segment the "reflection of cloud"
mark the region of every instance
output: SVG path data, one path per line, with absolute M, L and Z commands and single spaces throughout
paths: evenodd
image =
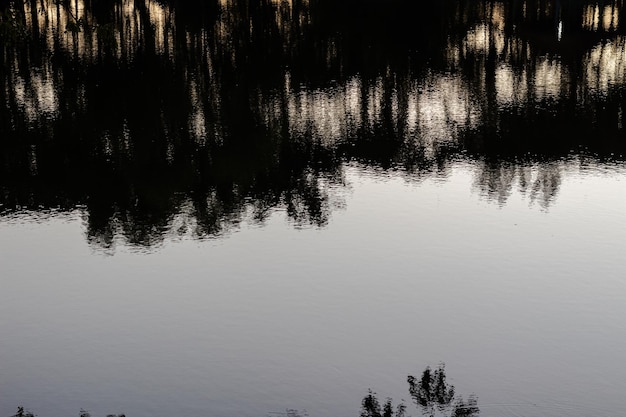
M 154 29 L 156 51 L 159 53 L 168 55 L 172 58 L 174 56 L 173 49 L 173 40 L 174 38 L 173 27 L 170 23 L 173 19 L 172 12 L 161 4 L 153 1 L 148 1 L 146 7 L 149 14 L 150 23 Z
M 516 72 L 510 65 L 502 64 L 496 69 L 495 80 L 495 87 L 498 104 L 501 106 L 505 106 L 518 105 L 527 99 L 527 75 L 526 71 Z
M 70 5 L 64 8 L 63 3 L 52 0 L 42 0 L 34 14 L 31 8 L 34 2 L 25 2 L 24 7 L 27 26 L 33 26 L 34 22 L 32 16 L 36 16 L 38 27 L 45 30 L 44 37 L 48 47 L 52 49 L 59 47 L 69 53 L 76 53 L 83 59 L 92 61 L 97 57 L 99 37 L 99 33 L 96 29 L 100 23 L 95 18 L 83 0 L 72 1 Z M 151 0 L 143 0 L 143 4 L 129 0 L 123 0 L 120 5 L 114 5 L 116 14 L 123 24 L 116 27 L 113 35 L 117 43 L 121 47 L 117 52 L 117 57 L 122 58 L 122 50 L 131 57 L 137 48 L 141 45 L 146 33 L 143 27 L 149 26 L 153 31 L 156 52 L 173 56 L 173 26 L 171 22 L 173 18 L 173 12 L 157 1 Z M 80 20 L 82 24 L 79 31 L 74 33 L 67 29 L 69 23 L 75 23 Z M 149 21 L 142 21 L 140 10 L 145 10 L 145 16 Z
M 496 27 L 489 26 L 485 24 L 481 24 L 468 31 L 465 42 L 466 50 L 474 53 L 487 54 L 491 48 L 494 48 L 496 53 L 499 55 L 503 52 L 506 44 L 504 32 Z
M 498 106 L 522 105 L 537 100 L 559 100 L 568 99 L 571 92 L 570 83 L 580 83 L 580 90 L 584 97 L 588 92 L 606 94 L 610 88 L 626 83 L 626 38 L 618 36 L 611 40 L 599 43 L 588 52 L 582 60 L 584 76 L 577 80 L 571 78 L 570 68 L 563 64 L 561 58 L 557 56 L 535 55 L 533 44 L 504 31 L 506 16 L 502 3 L 496 3 L 488 8 L 480 23 L 468 30 L 460 46 L 450 42 L 445 53 L 452 68 L 458 68 L 464 59 L 471 59 L 475 54 L 482 60 L 494 52 L 497 59 L 495 74 L 495 86 Z M 617 3 L 601 7 L 597 5 L 584 6 L 582 25 L 584 29 L 595 31 L 613 31 L 617 29 L 622 5 Z M 542 13 L 549 16 L 553 11 L 546 9 Z
M 465 51 L 469 51 L 475 53 L 486 54 L 493 48 L 497 54 L 501 54 L 505 48 L 506 44 L 506 40 L 504 31 L 506 24 L 506 14 L 503 2 L 492 2 L 484 5 L 484 8 L 481 23 L 476 25 L 468 31 L 464 41 Z
M 487 20 L 493 27 L 499 30 L 503 30 L 505 26 L 506 18 L 505 7 L 503 2 L 493 2 L 489 10 L 490 13 Z
M 142 26 L 149 25 L 153 32 L 152 34 L 156 53 L 163 54 L 174 57 L 173 51 L 174 29 L 171 23 L 174 17 L 172 11 L 156 1 L 150 0 L 144 0 L 144 4 L 127 0 L 123 0 L 121 9 L 124 25 L 116 34 L 118 44 L 122 45 L 128 54 L 132 55 L 137 47 L 142 44 L 142 41 L 146 34 L 146 31 L 142 30 Z M 140 10 L 144 10 L 148 21 L 143 22 Z M 121 51 L 118 51 L 118 57 L 121 57 Z
M 23 112 L 25 119 L 31 123 L 35 123 L 42 117 L 52 117 L 58 110 L 59 105 L 53 78 L 46 73 L 32 71 L 27 80 L 20 75 L 15 75 L 14 86 L 13 85 L 15 98 L 18 105 Z
M 294 40 L 292 38 L 298 34 L 294 33 L 290 30 L 295 24 L 304 25 L 310 23 L 310 17 L 308 13 L 302 13 L 302 11 L 296 15 L 294 12 L 293 1 L 291 0 L 270 0 L 271 4 L 276 8 L 275 17 L 275 23 L 285 38 L 286 43 Z M 303 0 L 299 2 L 299 6 L 306 9 L 308 6 L 308 0 Z
M 298 37 L 301 33 L 301 28 L 311 23 L 309 8 L 309 0 L 299 0 L 294 8 L 294 0 L 271 0 L 263 5 L 267 10 L 271 11 L 271 18 L 275 27 L 281 35 L 285 50 L 289 50 Z M 232 44 L 235 40 L 238 32 L 245 31 L 249 32 L 250 39 L 256 29 L 253 17 L 249 15 L 243 15 L 237 11 L 239 9 L 237 0 L 217 0 L 222 12 L 216 24 L 216 30 L 223 44 Z M 260 30 L 268 31 L 264 22 Z
M 312 135 L 322 140 L 326 146 L 332 146 L 350 133 L 354 134 L 358 128 L 363 106 L 361 98 L 362 82 L 358 77 L 354 77 L 343 86 L 309 90 L 303 87 L 293 91 L 288 85 L 286 89 L 287 121 L 293 136 L 303 136 Z M 373 112 L 372 107 L 376 107 L 374 94 L 365 105 L 369 112 Z
M 556 58 L 549 58 L 545 56 L 539 56 L 532 58 L 532 48 L 528 43 L 509 35 L 504 32 L 504 11 L 498 7 L 494 7 L 493 24 L 479 24 L 468 31 L 463 44 L 465 49 L 464 54 L 477 54 L 486 57 L 492 50 L 498 57 L 499 63 L 495 70 L 495 88 L 497 101 L 500 106 L 522 105 L 530 99 L 529 93 L 533 93 L 532 99 L 544 100 L 565 98 L 568 93 L 569 74 L 567 68 Z M 458 53 L 450 52 L 446 55 L 455 58 L 453 65 L 458 67 L 460 57 Z M 534 65 L 529 65 L 521 68 L 514 63 L 534 59 Z M 531 90 L 527 89 L 530 81 L 533 86 Z M 456 46 L 450 45 L 453 50 Z
M 626 83 L 626 37 L 619 37 L 601 44 L 595 47 L 583 58 L 585 74 L 585 83 L 590 91 L 599 94 L 606 94 L 610 88 L 619 85 Z
M 407 131 L 412 134 L 419 134 L 421 142 L 432 145 L 439 142 L 454 140 L 459 129 L 473 129 L 479 124 L 481 114 L 479 108 L 472 102 L 470 94 L 466 84 L 459 76 L 452 76 L 435 74 L 426 78 L 423 83 L 415 83 L 408 96 L 408 110 Z
M 494 79 L 497 106 L 521 106 L 535 100 L 557 100 L 569 98 L 572 81 L 570 71 L 558 57 L 535 56 L 531 44 L 511 34 L 509 8 L 502 2 L 492 2 L 482 6 L 478 12 L 480 23 L 474 24 L 460 37 L 451 37 L 444 56 L 448 57 L 450 68 L 461 68 L 464 60 L 474 60 L 479 64 L 475 77 L 482 91 L 476 91 L 457 73 L 427 76 L 421 84 L 409 79 L 410 90 L 398 88 L 392 92 L 385 77 L 380 76 L 373 81 L 362 81 L 359 74 L 348 78 L 345 84 L 313 90 L 298 88 L 287 91 L 287 106 L 290 131 L 317 135 L 329 143 L 334 143 L 359 128 L 371 129 L 381 123 L 385 106 L 391 104 L 392 118 L 399 132 L 413 134 L 418 131 L 424 140 L 432 142 L 451 136 L 449 130 L 458 126 L 475 127 L 481 111 L 472 109 L 471 96 L 481 98 Z M 117 17 L 113 34 L 119 46 L 117 54 L 132 60 L 137 48 L 146 47 L 146 37 L 153 37 L 154 52 L 175 60 L 174 38 L 184 32 L 188 49 L 230 58 L 235 68 L 236 57 L 248 56 L 249 51 L 241 45 L 241 38 L 246 38 L 256 30 L 250 16 L 244 16 L 233 0 L 219 0 L 221 9 L 212 32 L 205 29 L 196 34 L 174 29 L 174 9 L 154 0 L 123 0 L 115 6 Z M 92 63 L 98 55 L 98 31 L 86 30 L 98 24 L 84 0 L 76 0 L 68 10 L 53 0 L 42 0 L 43 13 L 30 13 L 31 2 L 25 3 L 27 23 L 33 24 L 34 15 L 51 51 L 59 47 Z M 584 96 L 587 91 L 605 94 L 610 88 L 626 81 L 624 36 L 595 46 L 585 57 L 581 91 Z M 299 1 L 296 8 L 292 0 L 273 0 L 266 6 L 271 13 L 269 21 L 275 24 L 286 52 L 295 50 L 301 37 L 303 24 L 311 20 L 308 0 Z M 29 97 L 16 82 L 16 95 L 21 96 L 30 121 L 38 114 L 56 112 L 53 83 L 59 84 L 60 80 L 34 75 L 34 93 Z M 212 73 L 209 81 L 191 79 L 189 88 L 195 111 L 189 118 L 189 126 L 193 136 L 199 140 L 207 135 L 206 105 L 197 97 L 202 97 L 201 91 L 218 91 L 212 84 L 215 78 Z M 617 1 L 605 6 L 589 5 L 583 9 L 582 25 L 590 30 L 612 30 L 618 27 L 621 7 Z M 341 59 L 338 41 L 331 36 L 324 45 L 324 54 L 329 62 Z M 74 18 L 84 19 L 85 29 L 76 34 L 66 33 L 65 27 Z M 494 52 L 496 57 L 495 74 L 488 74 L 483 60 Z M 548 16 L 556 10 L 546 6 L 535 13 Z M 219 111 L 218 98 L 213 98 L 210 105 Z M 401 110 L 398 103 L 404 103 L 409 107 Z
M 284 122 L 292 137 L 312 137 L 326 147 L 333 147 L 346 138 L 353 138 L 365 133 L 374 131 L 386 118 L 390 118 L 395 132 L 413 138 L 423 146 L 430 149 L 440 143 L 453 141 L 461 129 L 476 128 L 480 122 L 481 110 L 473 101 L 462 77 L 443 74 L 432 74 L 421 80 L 413 80 L 408 83 L 408 88 L 400 88 L 397 84 L 388 85 L 381 76 L 366 83 L 360 76 L 353 76 L 343 84 L 323 88 L 291 87 L 290 75 L 286 73 L 285 91 L 261 99 L 261 118 L 269 129 L 274 130 L 283 124 L 279 121 L 285 116 Z
M 534 82 L 534 91 L 536 98 L 540 100 L 547 99 L 567 99 L 569 78 L 567 68 L 563 66 L 561 62 L 555 59 L 551 59 L 547 57 L 538 57 L 534 73 L 532 78 Z
M 206 114 L 204 106 L 202 102 L 202 96 L 197 81 L 193 77 L 189 82 L 189 93 L 192 106 L 191 113 L 188 120 L 188 128 L 191 136 L 197 144 L 205 145 L 207 134 L 205 114 Z
M 591 31 L 613 31 L 617 29 L 619 25 L 620 11 L 620 7 L 623 7 L 622 2 L 615 2 L 614 4 L 602 6 L 597 4 L 584 6 L 582 20 L 582 28 Z

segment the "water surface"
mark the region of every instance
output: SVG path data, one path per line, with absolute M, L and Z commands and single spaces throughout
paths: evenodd
M 10 417 L 21 404 L 41 416 L 124 413 L 129 416 L 267 416 L 292 410 L 319 417 L 355 416 L 369 388 L 396 401 L 407 399 L 410 415 L 420 415 L 408 396 L 406 378 L 442 361 L 459 394 L 476 394 L 481 416 L 623 416 L 625 286 L 621 247 L 626 233 L 624 110 L 626 103 L 626 54 L 622 2 L 451 1 L 416 7 L 405 2 L 223 1 L 196 6 L 163 1 L 59 2 L 3 2 L 0 98 L 0 414 Z

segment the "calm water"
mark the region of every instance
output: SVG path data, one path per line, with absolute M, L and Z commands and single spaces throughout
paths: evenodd
M 255 0 L 216 0 L 197 5 L 177 1 L 121 0 L 96 1 L 0 0 L 0 217 L 0 416 L 13 416 L 20 405 L 42 417 L 68 417 L 87 409 L 92 415 L 262 417 L 282 415 L 320 417 L 357 416 L 368 389 L 407 405 L 408 415 L 422 415 L 409 396 L 407 377 L 444 362 L 448 379 L 464 399 L 474 394 L 483 417 L 615 417 L 625 415 L 626 365 L 626 263 L 623 256 L 626 233 L 626 31 L 623 1 L 446 1 L 418 6 L 405 1 Z

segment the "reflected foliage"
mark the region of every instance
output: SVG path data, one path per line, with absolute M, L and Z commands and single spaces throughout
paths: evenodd
M 274 412 L 268 413 L 268 417 L 308 417 L 309 415 L 307 411 L 305 410 L 287 409 L 283 412 Z
M 452 417 L 477 417 L 480 412 L 478 405 L 477 398 L 471 394 L 466 401 L 461 398 L 456 400 L 452 413 Z
M 474 191 L 498 204 L 505 204 L 513 190 L 528 196 L 529 200 L 547 209 L 557 196 L 563 173 L 589 162 L 600 165 L 624 158 L 624 110 L 626 106 L 626 43 L 623 1 L 495 1 L 446 0 L 417 5 L 409 1 L 251 0 L 211 0 L 195 4 L 173 0 L 1 0 L 0 11 L 0 213 L 5 215 L 26 210 L 84 210 L 89 241 L 99 247 L 112 247 L 120 238 L 133 245 L 153 246 L 168 236 L 212 237 L 227 233 L 244 220 L 262 223 L 277 209 L 285 212 L 295 226 L 324 227 L 335 209 L 341 208 L 345 165 L 356 164 L 401 175 L 412 181 L 446 176 L 460 159 L 476 167 Z
M 395 407 L 393 407 L 391 398 L 387 398 L 384 404 L 381 405 L 375 393 L 370 390 L 368 395 L 362 400 L 360 417 L 404 417 L 406 412 L 406 406 L 402 403 Z
M 416 404 L 422 409 L 422 413 L 433 416 L 435 406 L 441 411 L 447 409 L 454 398 L 454 386 L 448 385 L 446 381 L 445 370 L 442 366 L 433 371 L 427 366 L 419 380 L 412 376 L 408 376 L 407 380 L 409 385 L 409 393 Z
M 13 416 L 10 417 L 35 417 L 36 415 L 31 412 L 26 410 L 22 405 L 17 408 L 17 413 Z M 80 410 L 79 415 L 79 417 L 91 417 L 91 414 L 87 411 L 83 410 Z M 106 416 L 107 417 L 125 417 L 125 415 L 123 414 L 111 414 Z
M 34 415 L 32 412 L 25 410 L 26 409 L 22 406 L 19 406 L 17 409 L 17 413 L 13 416 L 11 417 L 34 417 Z
M 429 366 L 424 370 L 420 378 L 408 375 L 409 394 L 422 414 L 427 417 L 434 417 L 438 415 L 448 415 L 452 417 L 478 417 L 480 412 L 476 396 L 471 395 L 466 401 L 461 397 L 455 396 L 455 387 L 447 383 L 444 364 L 442 364 L 433 371 Z M 361 409 L 361 417 L 403 417 L 406 412 L 406 406 L 401 402 L 394 411 L 392 404 L 392 399 L 388 398 L 382 407 L 375 393 L 370 390 L 367 396 L 362 400 Z

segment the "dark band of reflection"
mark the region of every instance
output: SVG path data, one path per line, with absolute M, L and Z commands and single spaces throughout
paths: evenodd
M 26 410 L 23 406 L 19 406 L 15 415 L 11 416 L 12 417 L 34 417 L 37 416 L 30 411 Z M 79 414 L 79 417 L 91 417 L 91 413 L 87 411 L 83 410 L 81 410 Z M 111 415 L 107 415 L 107 417 L 125 417 L 125 415 L 123 414 L 116 415 L 110 414 Z
M 342 185 L 346 160 L 397 172 L 413 180 L 446 174 L 462 158 L 479 167 L 475 182 L 478 192 L 504 205 L 514 186 L 547 208 L 557 195 L 563 170 L 591 159 L 595 164 L 622 158 L 626 96 L 626 45 L 621 1 L 444 1 L 418 7 L 411 2 L 332 2 L 325 0 L 223 0 L 191 5 L 187 2 L 139 0 L 92 1 L 2 0 L 0 4 L 0 85 L 0 210 L 6 214 L 24 209 L 37 210 L 86 208 L 89 240 L 107 248 L 121 235 L 131 244 L 152 245 L 168 234 L 221 235 L 248 217 L 262 223 L 275 208 L 283 208 L 296 225 L 324 226 L 341 201 L 333 191 Z
M 412 376 L 407 376 L 409 395 L 424 417 L 446 416 L 455 417 L 477 417 L 481 414 L 476 396 L 470 395 L 467 400 L 456 394 L 454 386 L 450 385 L 447 381 L 444 364 L 440 364 L 434 371 L 428 366 L 423 372 L 420 378 Z M 388 398 L 382 404 L 375 393 L 371 391 L 362 399 L 360 417 L 406 417 L 407 407 L 403 402 L 394 407 L 392 398 Z M 286 412 L 273 412 L 266 414 L 270 416 L 305 417 L 309 415 L 306 410 L 286 409 Z M 34 417 L 33 413 L 27 410 L 23 406 L 19 406 L 16 413 L 13 417 Z M 91 417 L 89 411 L 81 410 L 79 417 Z M 117 415 L 109 415 L 106 417 L 125 417 L 124 413 Z
M 408 375 L 409 393 L 411 398 L 423 416 L 428 417 L 442 416 L 459 417 L 478 417 L 480 413 L 477 399 L 473 394 L 466 400 L 456 394 L 454 386 L 450 385 L 446 379 L 445 366 L 442 364 L 433 370 L 428 366 L 423 372 L 420 378 Z M 367 396 L 362 399 L 360 417 L 405 417 L 408 407 L 402 402 L 394 407 L 392 398 L 388 398 L 382 405 L 374 392 L 370 390 Z

